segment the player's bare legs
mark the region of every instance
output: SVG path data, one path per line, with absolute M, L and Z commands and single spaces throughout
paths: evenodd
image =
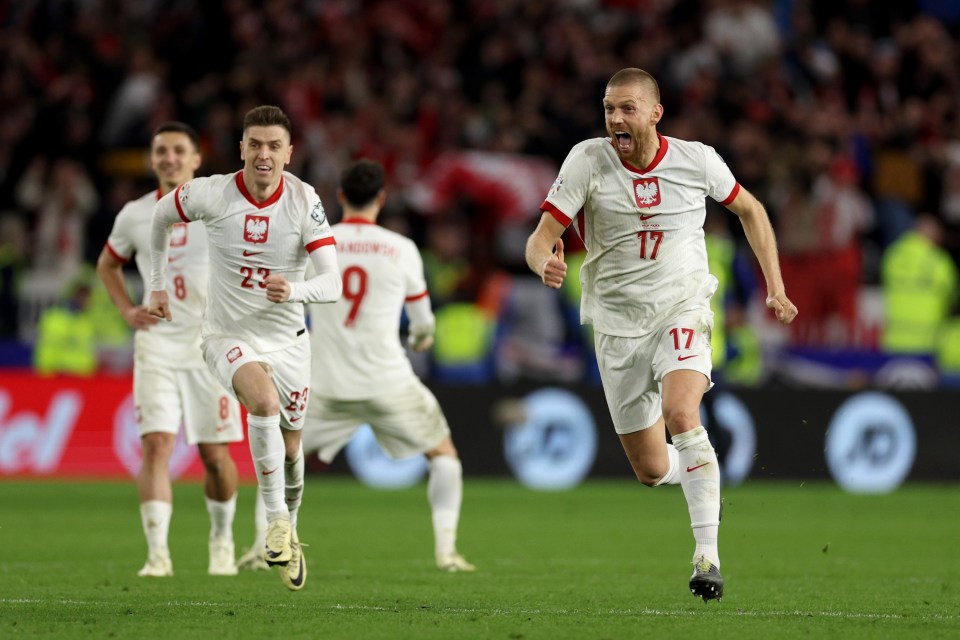
M 670 476 L 676 476 L 675 469 L 679 467 L 678 463 L 672 466 L 668 449 L 672 446 L 667 444 L 665 436 L 665 422 L 661 416 L 654 424 L 646 428 L 627 434 L 620 434 L 620 440 L 629 461 L 638 480 L 646 486 L 656 486 L 660 484 L 673 484 L 677 483 L 660 481 Z
M 694 571 L 690 581 L 691 591 L 705 600 L 722 597 L 723 583 L 719 571 L 718 532 L 720 520 L 720 472 L 716 453 L 709 441 L 706 430 L 700 423 L 700 403 L 709 383 L 703 374 L 692 370 L 679 370 L 668 373 L 664 378 L 662 388 L 664 419 L 679 457 L 680 482 L 687 502 L 696 545 L 693 557 Z
M 138 575 L 160 577 L 173 575 L 168 546 L 168 534 L 172 511 L 172 492 L 169 471 L 169 463 L 175 443 L 175 435 L 158 431 L 143 435 L 141 439 L 142 461 L 137 480 L 142 524 L 148 547 L 148 561 Z
M 205 470 L 205 484 L 204 489 L 207 508 L 211 521 L 209 541 L 209 573 L 213 575 L 235 575 L 237 571 L 234 555 L 233 522 L 236 510 L 237 472 L 236 466 L 225 443 L 199 443 L 198 448 Z
M 474 571 L 475 567 L 464 559 L 456 550 L 456 539 L 462 501 L 462 466 L 451 437 L 447 436 L 439 445 L 425 453 L 429 463 L 429 475 L 427 491 L 430 506 L 435 537 L 435 556 L 438 568 L 445 571 Z

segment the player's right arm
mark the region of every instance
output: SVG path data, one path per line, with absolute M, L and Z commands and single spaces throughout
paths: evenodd
M 185 199 L 191 183 L 189 182 L 162 197 L 155 206 L 151 224 L 150 241 L 151 275 L 149 284 L 150 294 L 148 309 L 150 315 L 171 321 L 172 319 L 166 287 L 166 268 L 170 229 L 174 223 L 181 221 L 188 222 L 192 221 L 186 214 L 178 199 L 183 191 Z
M 158 318 L 151 316 L 145 305 L 134 305 L 129 298 L 122 269 L 124 262 L 120 260 L 111 253 L 109 246 L 105 245 L 97 261 L 96 269 L 99 277 L 113 302 L 124 318 L 128 325 L 137 330 L 146 330 L 158 322 Z
M 561 238 L 565 228 L 551 213 L 544 212 L 538 225 L 527 241 L 525 255 L 527 263 L 531 270 L 539 276 L 546 285 L 559 290 L 566 275 L 567 266 L 564 260 L 563 245 Z

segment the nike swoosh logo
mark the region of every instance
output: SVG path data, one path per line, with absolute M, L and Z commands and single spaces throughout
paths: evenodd
M 297 416 L 299 417 L 291 418 L 290 417 L 289 422 L 292 423 L 298 421 L 303 416 Z
M 277 467 L 273 469 L 268 471 L 267 470 L 263 470 L 261 471 L 262 475 L 269 475 L 275 472 L 279 467 Z
M 299 565 L 298 567 L 299 571 L 297 576 L 295 579 L 291 579 L 291 583 L 295 586 L 299 587 L 302 583 L 304 578 L 304 560 L 301 552 Z
M 695 355 L 682 356 L 678 356 L 677 360 L 679 361 L 683 361 L 694 357 L 696 357 L 700 354 L 693 354 Z
M 281 563 L 275 562 L 270 562 L 281 555 L 281 552 L 275 552 L 266 547 L 265 554 L 268 560 L 268 564 L 274 565 L 285 566 L 289 563 L 286 562 Z
M 660 214 L 641 214 L 640 217 L 640 222 L 644 222 Z
M 262 251 L 255 251 L 243 250 L 242 254 L 244 257 L 248 257 L 262 254 L 264 252 Z
M 708 465 L 710 463 L 708 462 L 695 466 L 691 467 L 687 467 L 686 471 L 689 473 L 690 472 Z
M 168 257 L 168 263 L 172 263 L 182 258 L 183 256 L 184 255 L 180 255 L 172 256 L 172 255 Z

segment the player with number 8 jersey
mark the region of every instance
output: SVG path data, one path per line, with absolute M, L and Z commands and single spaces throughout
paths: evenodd
M 168 121 L 157 128 L 151 141 L 150 162 L 159 184 L 158 189 L 126 204 L 117 216 L 109 238 L 97 262 L 97 272 L 113 302 L 134 330 L 134 397 L 137 428 L 140 436 L 141 462 L 137 475 L 141 516 L 148 547 L 148 561 L 138 575 L 154 577 L 172 576 L 173 567 L 168 545 L 168 532 L 173 510 L 169 467 L 181 423 L 187 443 L 196 444 L 205 468 L 205 496 L 211 520 L 209 574 L 236 575 L 232 526 L 236 503 L 237 473 L 227 444 L 244 439 L 239 406 L 207 368 L 202 357 L 200 327 L 207 297 L 208 253 L 206 231 L 201 223 L 176 223 L 169 239 L 167 289 L 176 322 L 160 323 L 148 313 L 146 304 L 135 305 L 129 298 L 122 266 L 135 254 L 137 269 L 145 283 L 150 277 L 150 246 L 152 214 L 157 201 L 193 176 L 201 161 L 197 134 L 188 124 Z

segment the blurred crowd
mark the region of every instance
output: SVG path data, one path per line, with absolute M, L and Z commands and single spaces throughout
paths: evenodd
M 295 128 L 293 172 L 314 184 L 336 221 L 335 190 L 341 166 L 359 156 L 380 160 L 388 170 L 390 194 L 384 223 L 407 231 L 421 245 L 441 329 L 450 333 L 431 367 L 487 375 L 573 379 L 591 375 L 590 339 L 576 324 L 576 282 L 558 296 L 540 285 L 523 264 L 523 243 L 539 217 L 538 207 L 571 145 L 604 132 L 601 100 L 606 80 L 622 66 L 640 66 L 659 78 L 665 112 L 660 132 L 716 146 L 739 180 L 765 203 L 777 230 L 787 290 L 801 312 L 787 333 L 770 328 L 781 347 L 898 350 L 881 332 L 896 311 L 889 287 L 927 287 L 925 265 L 884 267 L 889 254 L 905 237 L 924 242 L 915 259 L 937 255 L 943 275 L 921 304 L 927 312 L 902 333 L 939 333 L 954 313 L 960 229 L 960 0 L 910 0 L 882 3 L 859 0 L 421 0 L 167 0 L 22 0 L 0 4 L 0 315 L 0 336 L 34 338 L 23 326 L 25 288 L 67 291 L 84 265 L 96 260 L 121 205 L 152 187 L 144 152 L 156 125 L 175 118 L 193 125 L 202 134 L 203 174 L 237 171 L 241 116 L 257 103 L 279 104 L 290 114 Z M 737 220 L 728 214 L 711 228 L 734 247 L 725 322 L 763 330 L 762 297 L 750 267 L 737 266 L 745 242 Z M 864 290 L 884 292 L 880 322 L 865 317 Z M 937 344 L 910 344 L 901 350 L 936 356 Z M 469 329 L 482 339 L 463 339 Z

